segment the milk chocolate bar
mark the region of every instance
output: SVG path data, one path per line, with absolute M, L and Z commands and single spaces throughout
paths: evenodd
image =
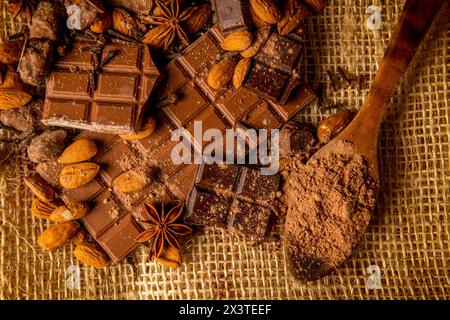
M 185 219 L 188 223 L 226 228 L 242 235 L 263 238 L 268 231 L 271 214 L 270 202 L 273 201 L 279 188 L 280 175 L 261 175 L 260 170 L 242 166 L 225 164 L 203 165 L 198 168 L 194 187 L 191 192 L 188 200 L 186 217 Z
M 235 31 L 245 29 L 251 29 L 251 22 L 249 12 L 249 5 L 248 1 L 244 0 L 214 0 L 213 2 L 214 4 L 216 15 L 218 19 L 220 28 L 222 34 L 226 35 Z
M 93 53 L 88 49 L 95 47 L 96 43 L 88 41 L 76 41 L 68 54 L 56 62 L 49 76 L 47 83 L 43 118 L 43 122 L 48 125 L 77 128 L 100 132 L 119 134 L 130 134 L 138 130 L 141 124 L 147 101 L 159 79 L 160 73 L 154 64 L 147 46 L 138 44 L 109 44 L 103 48 L 101 56 L 96 59 Z

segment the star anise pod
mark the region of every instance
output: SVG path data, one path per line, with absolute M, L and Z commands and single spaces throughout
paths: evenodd
M 144 208 L 149 217 L 142 222 L 149 228 L 140 234 L 135 241 L 141 243 L 151 241 L 151 247 L 150 256 L 158 258 L 162 255 L 165 246 L 170 246 L 178 250 L 181 250 L 177 237 L 182 236 L 186 236 L 192 232 L 192 228 L 182 223 L 177 223 L 177 221 L 180 217 L 184 208 L 184 204 L 181 203 L 173 207 L 166 215 L 163 203 L 159 213 L 154 206 L 148 203 L 144 203 Z
M 191 16 L 191 9 L 182 10 L 180 6 L 179 0 L 170 0 L 170 5 L 168 6 L 159 0 L 155 0 L 156 5 L 160 8 L 161 16 L 153 16 L 143 17 L 143 21 L 156 26 L 153 28 L 143 37 L 142 42 L 158 48 L 163 47 L 167 50 L 177 37 L 186 45 L 189 45 L 189 41 L 186 33 L 181 24 Z
M 26 17 L 31 18 L 37 6 L 38 1 L 36 0 L 9 0 L 8 3 L 8 9 L 13 17 L 15 18 L 16 17 L 20 14 L 22 14 Z

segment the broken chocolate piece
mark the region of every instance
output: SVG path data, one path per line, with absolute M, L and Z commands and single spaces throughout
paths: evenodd
M 46 132 L 38 136 L 33 139 L 28 147 L 27 151 L 29 159 L 34 162 L 37 163 L 49 161 L 56 161 L 57 157 L 61 154 L 64 149 L 65 145 L 65 140 L 67 136 L 66 132 L 63 130 L 56 130 L 52 131 Z
M 83 30 L 99 20 L 100 20 L 105 9 L 101 1 L 95 0 L 96 1 L 88 0 L 79 1 L 69 0 L 65 0 L 65 6 L 68 10 L 67 14 L 71 14 L 73 12 L 69 9 L 75 4 L 79 10 L 75 11 L 75 14 L 79 14 L 79 20 L 75 20 L 80 24 L 72 24 L 73 28 L 79 30 Z
M 4 125 L 15 129 L 16 130 L 24 132 L 31 132 L 37 130 L 43 129 L 45 127 L 41 122 L 43 106 L 43 99 L 35 99 L 25 106 L 18 108 L 6 110 L 0 110 L 0 122 Z
M 222 34 L 227 35 L 235 31 L 245 29 L 251 29 L 251 21 L 249 11 L 249 5 L 248 1 L 242 0 L 214 0 L 213 2 L 214 4 L 216 15 L 217 16 Z
M 32 22 L 30 28 L 30 39 L 47 39 L 55 42 L 59 41 L 61 33 L 66 16 L 65 9 L 63 5 L 58 2 L 40 1 L 34 14 L 32 18 Z
M 51 66 L 53 58 L 53 46 L 51 40 L 39 39 L 34 39 L 29 41 L 22 57 L 19 63 L 19 68 L 20 76 L 23 82 L 35 86 L 42 84 Z
M 307 154 L 315 143 L 315 139 L 313 134 L 313 130 L 307 125 L 303 125 L 295 121 L 289 121 L 280 131 L 279 148 L 281 157 L 287 157 L 296 154 Z

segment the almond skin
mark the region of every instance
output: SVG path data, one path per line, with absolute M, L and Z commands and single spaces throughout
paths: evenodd
M 300 1 L 296 0 L 288 0 L 284 7 L 283 15 L 282 19 L 278 22 L 277 27 L 278 33 L 281 35 L 286 35 L 299 28 L 302 23 L 303 23 L 304 19 L 308 16 L 309 12 L 308 8 L 301 3 Z
M 221 44 L 221 46 L 224 50 L 231 51 L 241 51 L 247 49 L 252 43 L 253 37 L 251 33 L 249 31 L 245 30 L 239 30 L 232 33 L 225 37 L 225 38 Z
M 121 174 L 114 179 L 112 185 L 114 189 L 120 192 L 125 193 L 135 192 L 141 190 L 145 187 L 145 179 L 140 176 L 140 175 L 133 171 L 128 171 Z
M 269 24 L 276 24 L 281 18 L 281 14 L 279 10 L 274 1 L 270 0 L 250 0 L 250 5 L 252 8 L 257 17 L 261 19 L 263 21 Z
M 94 267 L 100 269 L 108 265 L 109 261 L 109 257 L 99 245 L 94 243 L 89 243 L 85 241 L 85 242 L 77 245 L 74 251 L 74 254 L 77 259 L 85 265 Z
M 170 37 L 170 33 L 166 32 L 170 28 L 170 24 L 164 23 L 153 28 L 146 33 L 142 39 L 141 42 L 148 45 L 152 48 L 156 49 L 160 49 L 164 48 L 166 44 Z
M 34 217 L 42 219 L 48 219 L 52 213 L 57 207 L 57 204 L 54 202 L 50 202 L 44 201 L 38 198 L 39 197 L 34 197 L 32 201 L 31 212 Z
M 256 55 L 261 49 L 267 41 L 270 36 L 271 32 L 271 27 L 270 26 L 261 28 L 255 32 L 254 36 L 254 40 L 250 47 L 240 52 L 241 56 L 245 58 L 250 58 Z
M 256 14 L 254 10 L 250 5 L 249 7 L 249 14 L 252 21 L 256 28 L 257 29 L 263 28 L 269 26 L 271 25 L 267 23 L 259 18 Z
M 127 36 L 132 37 L 138 37 L 140 32 L 140 27 L 131 15 L 125 9 L 119 8 L 114 8 L 112 15 L 112 28 L 117 31 Z
M 18 108 L 23 106 L 30 102 L 32 98 L 32 96 L 26 92 L 22 91 L 23 90 L 11 89 L 0 89 L 0 110 L 6 110 Z
M 76 245 L 83 243 L 86 240 L 87 236 L 86 231 L 80 227 L 80 228 L 74 236 L 70 238 L 70 242 Z
M 111 12 L 105 11 L 99 21 L 98 21 L 94 23 L 90 26 L 91 31 L 100 34 L 105 32 L 112 27 L 112 16 Z
M 94 157 L 97 153 L 97 149 L 96 145 L 94 141 L 90 139 L 81 139 L 74 142 L 66 148 L 58 158 L 58 163 L 63 164 L 72 164 L 86 161 Z
M 68 205 L 62 205 L 57 207 L 52 213 L 49 217 L 49 220 L 59 223 L 64 222 L 72 221 L 80 219 L 86 216 L 89 212 L 89 207 L 86 203 L 82 202 L 75 202 Z
M 249 72 L 251 65 L 251 59 L 241 59 L 238 63 L 235 69 L 233 77 L 233 84 L 236 89 L 237 89 L 242 86 L 243 83 Z
M 175 269 L 180 267 L 182 262 L 182 258 L 181 254 L 179 250 L 171 246 L 168 246 L 164 248 L 164 249 L 161 256 L 159 257 L 153 257 L 153 260 L 158 263 L 162 265 L 170 268 Z
M 139 140 L 144 139 L 148 137 L 156 130 L 156 125 L 157 127 L 156 121 L 153 117 L 149 117 L 139 132 L 135 134 L 125 135 L 120 135 L 121 138 L 125 140 Z
M 14 40 L 7 40 L 1 41 L 0 39 L 0 62 L 1 64 L 10 65 L 18 63 L 21 55 L 22 49 L 24 44 L 24 40 L 18 39 Z
M 208 85 L 212 88 L 216 90 L 226 87 L 230 80 L 232 79 L 236 65 L 236 61 L 232 58 L 225 58 L 215 65 L 211 69 L 207 79 Z
M 184 22 L 184 27 L 186 32 L 190 34 L 194 34 L 201 30 L 205 25 L 208 21 L 210 17 L 212 12 L 211 10 L 211 6 L 208 4 L 203 4 L 199 6 L 192 9 L 190 17 Z
M 96 177 L 100 170 L 100 166 L 98 164 L 90 162 L 84 162 L 82 163 L 72 164 L 64 167 L 60 173 L 60 183 L 64 188 L 69 189 L 75 189 L 85 185 L 91 181 Z
M 343 109 L 337 113 L 328 117 L 321 122 L 320 123 L 317 128 L 317 137 L 321 143 L 328 143 L 332 139 L 338 135 L 342 130 L 346 128 L 348 124 L 352 121 L 355 115 L 355 111 L 348 109 Z
M 52 251 L 64 245 L 71 238 L 76 234 L 80 227 L 78 223 L 73 221 L 74 222 L 70 222 L 60 223 L 52 226 L 47 229 L 39 236 L 37 240 L 40 247 L 48 251 Z
M 45 202 L 52 202 L 55 198 L 55 192 L 54 190 L 47 182 L 37 175 L 35 175 L 31 177 L 24 178 L 24 182 L 26 186 L 30 189 L 33 194 L 41 200 Z

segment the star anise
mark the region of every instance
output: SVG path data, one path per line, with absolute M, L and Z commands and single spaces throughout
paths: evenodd
M 26 17 L 31 18 L 37 6 L 38 1 L 36 0 L 9 0 L 8 3 L 8 8 L 10 12 L 14 18 L 18 16 L 19 14 L 23 14 Z
M 179 0 L 170 0 L 170 5 L 165 4 L 159 0 L 155 0 L 156 5 L 160 8 L 161 16 L 153 16 L 143 17 L 143 21 L 156 26 L 147 33 L 143 38 L 143 43 L 151 44 L 162 43 L 165 49 L 168 49 L 177 36 L 185 45 L 189 45 L 189 41 L 186 33 L 181 24 L 191 16 L 191 10 L 187 9 L 181 10 Z M 159 41 L 158 39 L 163 39 L 163 41 Z
M 177 221 L 180 217 L 184 208 L 184 204 L 181 203 L 173 207 L 166 215 L 163 203 L 159 213 L 154 206 L 148 203 L 144 203 L 144 208 L 149 217 L 142 222 L 149 228 L 140 234 L 135 241 L 141 243 L 151 241 L 151 247 L 150 256 L 158 258 L 162 255 L 165 246 L 170 246 L 178 250 L 181 250 L 177 237 L 182 236 L 186 236 L 192 232 L 192 228 L 182 223 L 177 223 Z

